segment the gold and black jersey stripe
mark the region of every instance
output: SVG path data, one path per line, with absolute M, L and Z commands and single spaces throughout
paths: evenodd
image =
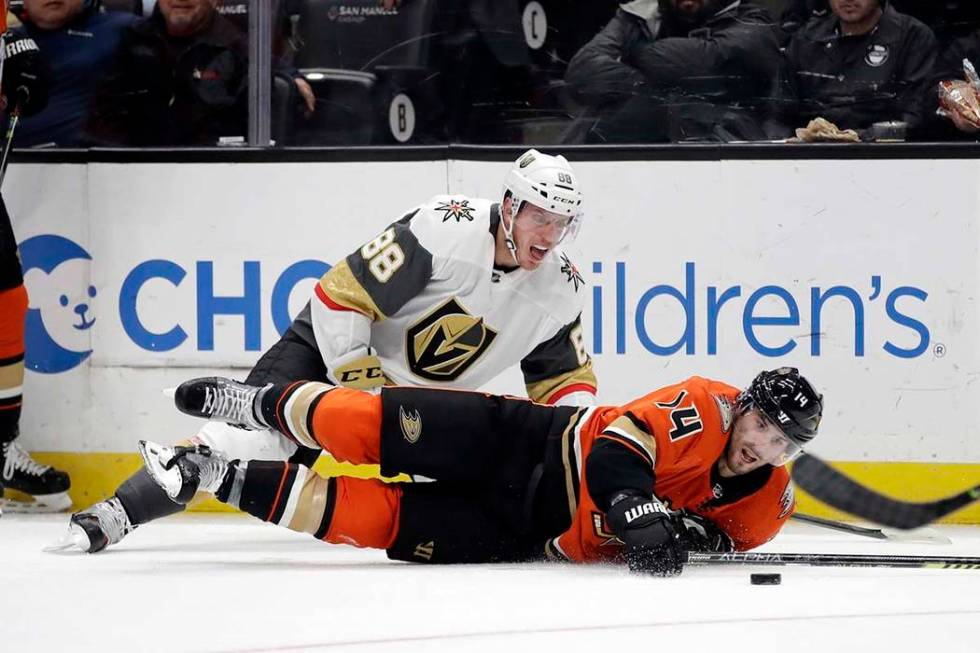
M 421 245 L 410 227 L 411 218 L 418 212 L 414 211 L 387 228 L 393 231 L 393 239 L 376 253 L 367 245 L 347 256 L 345 261 L 353 277 L 383 316 L 392 316 L 411 299 L 421 293 L 432 277 L 432 254 Z
M 565 394 L 577 391 L 596 392 L 597 383 L 591 361 L 582 343 L 581 318 L 579 316 L 557 332 L 553 337 L 534 348 L 520 363 L 529 398 L 540 403 L 553 403 Z

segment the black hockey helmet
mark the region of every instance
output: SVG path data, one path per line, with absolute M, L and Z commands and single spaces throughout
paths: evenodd
M 823 409 L 823 398 L 799 372 L 797 368 L 789 367 L 782 367 L 771 371 L 764 371 L 757 375 L 749 387 L 740 394 L 738 400 L 738 412 L 742 413 L 754 407 L 758 409 L 788 437 L 800 450 L 816 436 Z

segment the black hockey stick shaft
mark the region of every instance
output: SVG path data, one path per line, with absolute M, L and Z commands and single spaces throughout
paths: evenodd
M 857 554 L 792 553 L 688 553 L 687 565 L 736 565 L 781 566 L 795 565 L 812 566 L 856 567 L 886 567 L 952 569 L 980 569 L 980 557 L 958 556 L 873 555 Z
M 790 518 L 794 520 L 827 528 L 833 530 L 869 537 L 876 539 L 888 539 L 888 536 L 881 530 L 853 525 L 837 521 L 800 513 L 794 513 Z
M 804 453 L 794 464 L 791 474 L 794 481 L 799 487 L 818 500 L 834 508 L 871 522 L 899 529 L 914 529 L 930 524 L 980 499 L 980 485 L 971 488 L 952 496 L 929 502 L 907 502 L 887 497 L 858 483 L 814 456 Z
M 2 155 L 0 159 L 0 187 L 1 189 L 6 172 L 9 161 L 9 156 L 12 146 L 14 133 L 19 120 L 19 111 L 15 109 L 9 116 L 9 122 L 5 137 Z

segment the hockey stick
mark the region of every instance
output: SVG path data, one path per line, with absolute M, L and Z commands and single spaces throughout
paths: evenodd
M 5 176 L 9 160 L 8 159 L 12 145 L 14 133 L 19 120 L 19 109 L 16 107 L 9 117 L 9 123 L 0 160 L 0 188 L 2 188 L 3 181 Z
M 930 529 L 924 529 L 912 532 L 870 528 L 795 512 L 790 519 L 833 530 L 880 540 L 892 541 L 917 542 L 936 544 L 951 544 L 951 540 L 947 537 Z
M 804 453 L 794 464 L 790 474 L 797 485 L 815 498 L 830 506 L 869 521 L 886 526 L 907 530 L 925 526 L 980 499 L 980 485 L 974 487 L 952 496 L 929 502 L 907 502 L 886 497 L 856 482 L 814 456 Z
M 687 553 L 687 564 L 698 566 L 707 565 L 743 565 L 776 566 L 801 565 L 810 566 L 868 567 L 928 568 L 939 569 L 980 569 L 980 557 L 948 556 L 880 555 L 803 553 L 694 553 Z

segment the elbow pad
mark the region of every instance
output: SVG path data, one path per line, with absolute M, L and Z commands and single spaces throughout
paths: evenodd
M 333 384 L 360 390 L 373 390 L 379 388 L 389 382 L 382 369 L 381 362 L 373 348 L 368 346 L 358 348 L 331 361 L 328 366 L 328 380 Z

